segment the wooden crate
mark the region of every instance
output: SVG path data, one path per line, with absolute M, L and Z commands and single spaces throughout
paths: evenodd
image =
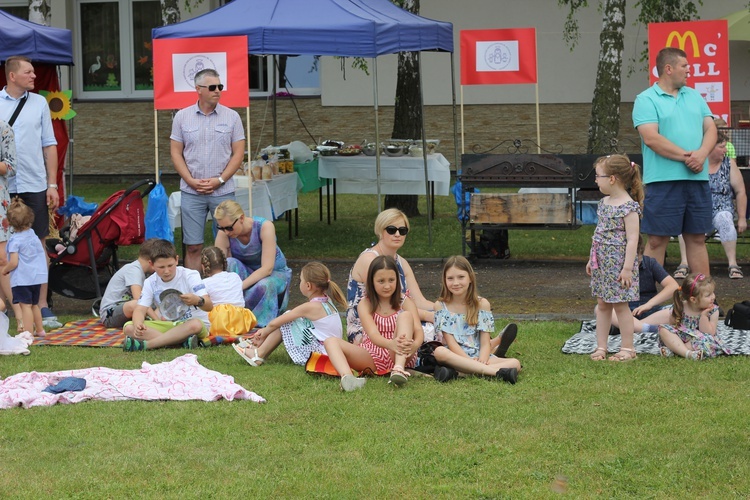
M 528 225 L 560 225 L 569 226 L 575 222 L 572 218 L 574 214 L 572 198 L 568 193 L 473 193 L 470 200 L 470 224 Z

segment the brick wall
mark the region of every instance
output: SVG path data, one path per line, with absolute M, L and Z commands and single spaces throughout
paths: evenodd
M 154 112 L 152 102 L 132 102 L 110 103 L 79 102 L 74 104 L 77 115 L 73 122 L 74 152 L 74 175 L 108 174 L 150 174 L 154 172 Z M 373 107 L 322 107 L 318 98 L 298 98 L 293 101 L 286 99 L 277 100 L 277 132 L 279 145 L 298 139 L 309 144 L 317 140 L 333 139 L 351 143 L 375 140 Z M 476 144 L 479 150 L 486 150 L 503 141 L 517 139 L 536 141 L 535 105 L 473 105 L 464 107 L 465 149 L 469 153 Z M 546 104 L 540 106 L 541 145 L 553 152 L 562 148 L 566 153 L 582 152 L 586 147 L 590 104 Z M 428 139 L 441 139 L 440 151 L 454 164 L 453 122 L 451 106 L 428 106 L 425 111 L 425 126 Z M 252 150 L 273 144 L 272 102 L 256 101 L 251 103 L 250 113 Z M 169 156 L 169 138 L 171 127 L 171 112 L 158 112 L 160 169 L 165 173 L 174 173 Z M 631 117 L 632 103 L 623 103 L 621 111 L 620 141 L 625 151 L 638 150 L 639 139 L 632 127 Z M 393 121 L 393 107 L 380 107 L 379 114 L 380 137 L 389 138 Z M 732 113 L 744 113 L 748 108 L 748 102 L 735 102 Z M 307 132 L 297 115 L 294 104 L 312 137 Z M 239 113 L 245 123 L 245 110 L 240 108 Z M 536 152 L 535 147 L 529 142 L 530 152 Z M 507 145 L 494 151 L 499 152 Z

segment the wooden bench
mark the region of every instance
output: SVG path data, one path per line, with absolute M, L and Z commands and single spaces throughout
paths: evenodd
M 474 248 L 477 230 L 498 229 L 577 229 L 583 224 L 576 218 L 576 206 L 582 206 L 582 201 L 597 200 L 601 197 L 595 182 L 594 161 L 602 155 L 538 154 L 465 154 L 461 156 L 461 171 L 457 177 L 461 181 L 464 197 L 466 192 L 470 192 L 469 213 L 468 219 L 462 221 L 462 252 L 466 255 L 466 235 L 469 231 L 469 244 Z M 474 188 L 490 188 L 557 188 L 555 192 L 505 193 L 473 193 Z M 630 155 L 633 161 L 641 163 L 641 155 Z

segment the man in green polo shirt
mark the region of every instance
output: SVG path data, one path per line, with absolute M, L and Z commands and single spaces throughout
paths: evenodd
M 717 133 L 711 112 L 706 102 L 698 92 L 686 85 L 690 69 L 685 51 L 667 46 L 657 54 L 656 65 L 659 79 L 654 85 L 637 96 L 632 114 L 634 125 L 641 137 L 646 191 L 642 229 L 649 237 L 645 254 L 654 258 L 663 265 L 667 245 L 671 236 L 683 234 L 686 244 L 688 264 L 692 272 L 709 274 L 709 264 L 704 235 L 712 228 L 712 205 L 708 177 L 707 156 L 716 144 Z

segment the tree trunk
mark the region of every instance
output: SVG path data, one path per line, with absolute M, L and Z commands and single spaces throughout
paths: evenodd
M 181 14 L 179 4 L 179 0 L 161 0 L 162 18 L 163 25 L 165 26 L 177 23 L 181 21 Z
M 391 136 L 394 139 L 422 139 L 422 121 L 420 97 L 420 85 L 418 53 L 414 52 L 400 52 L 398 59 L 398 72 L 394 114 L 394 124 Z M 385 208 L 397 208 L 403 211 L 408 217 L 419 216 L 418 195 L 386 195 L 385 202 Z M 412 13 L 419 14 L 419 0 L 392 0 L 395 4 Z
M 594 95 L 592 105 L 588 144 L 587 149 L 589 153 L 610 153 L 619 133 L 620 119 L 622 56 L 624 43 L 623 34 L 625 23 L 625 12 L 626 0 L 605 0 L 603 8 L 603 25 L 600 37 L 600 51 Z
M 51 22 L 51 7 L 48 0 L 29 0 L 29 21 L 47 26 L 50 26 Z

